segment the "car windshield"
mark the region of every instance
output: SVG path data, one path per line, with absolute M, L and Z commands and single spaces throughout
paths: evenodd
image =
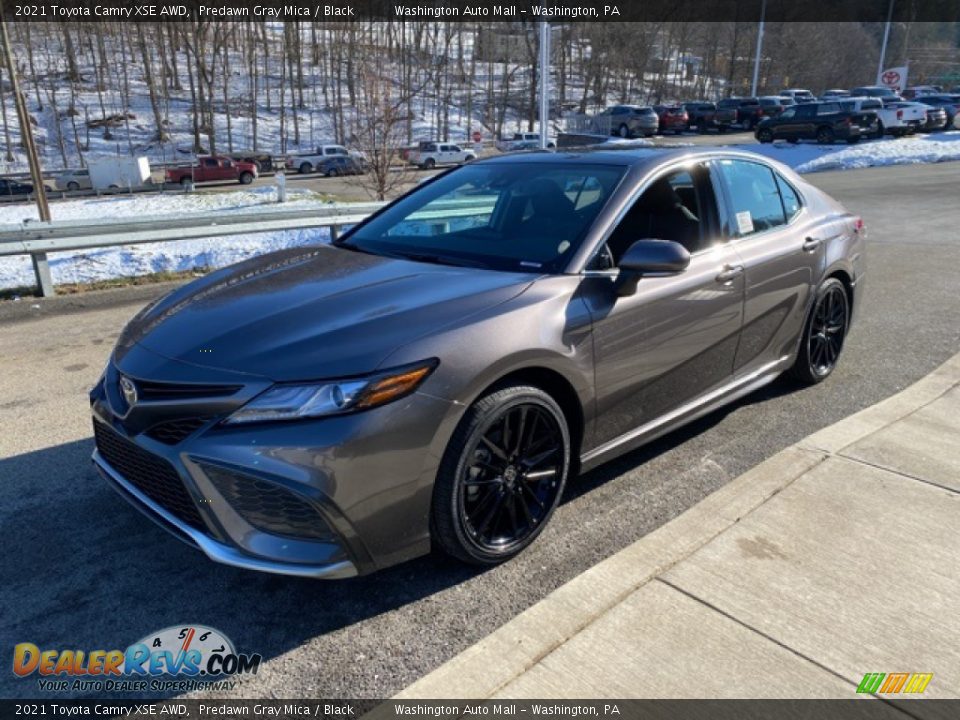
M 625 174 L 626 166 L 605 164 L 521 162 L 463 166 L 419 188 L 338 242 L 341 246 L 380 255 L 444 264 L 473 266 L 508 271 L 560 272 L 578 249 L 593 222 Z

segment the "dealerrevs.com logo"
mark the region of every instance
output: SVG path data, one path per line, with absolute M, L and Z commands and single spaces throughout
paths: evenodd
M 262 659 L 261 655 L 237 653 L 230 639 L 215 629 L 199 625 L 169 627 L 146 637 L 122 650 L 42 649 L 34 643 L 26 642 L 17 644 L 14 649 L 13 672 L 20 677 L 38 676 L 39 689 L 49 691 L 114 691 L 118 692 L 169 691 L 183 692 L 199 689 L 234 689 L 237 677 L 247 674 L 256 674 Z

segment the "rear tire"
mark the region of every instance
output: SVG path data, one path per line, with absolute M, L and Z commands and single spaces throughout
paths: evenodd
M 874 139 L 882 139 L 885 133 L 885 129 L 882 122 L 878 121 L 877 129 L 874 135 Z
M 833 372 L 841 355 L 846 334 L 849 328 L 850 304 L 844 284 L 836 278 L 829 278 L 818 288 L 813 305 L 804 326 L 797 358 L 789 372 L 794 378 L 806 384 L 816 384 L 824 380 Z
M 428 158 L 423 164 L 422 167 L 427 170 L 433 169 L 436 165 L 436 161 L 432 158 Z
M 191 187 L 193 184 L 192 178 L 188 177 L 182 177 L 179 183 L 182 187 L 187 188 Z
M 340 174 L 338 170 L 335 168 L 331 168 L 325 173 L 326 177 L 331 178 L 336 177 Z
M 568 427 L 562 410 L 552 397 L 539 388 L 514 384 L 495 390 L 474 403 L 462 418 L 447 447 L 437 475 L 431 511 L 431 535 L 437 546 L 451 556 L 475 565 L 495 565 L 515 557 L 535 540 L 549 520 L 562 495 L 570 466 L 571 445 Z
M 66 189 L 69 191 L 74 192 L 79 190 L 80 188 L 79 184 L 73 181 L 72 181 L 67 184 L 67 185 Z
M 312 173 L 313 169 L 312 165 L 308 162 L 304 162 L 299 165 L 298 172 L 301 174 L 305 174 Z
M 630 132 L 628 126 L 625 124 L 621 124 L 618 130 L 619 137 L 626 139 L 630 137 Z

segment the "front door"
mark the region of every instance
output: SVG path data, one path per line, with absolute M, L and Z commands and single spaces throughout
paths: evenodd
M 608 443 L 731 380 L 741 323 L 744 286 L 742 268 L 735 252 L 722 238 L 713 181 L 706 163 L 667 172 L 648 187 L 610 235 L 593 266 L 599 270 L 584 280 L 584 295 L 593 317 L 597 412 L 596 443 Z M 682 273 L 668 277 L 641 277 L 634 294 L 618 297 L 612 289 L 614 270 L 604 279 L 603 265 L 614 268 L 619 258 L 634 241 L 646 238 L 680 241 L 691 253 L 690 266 Z

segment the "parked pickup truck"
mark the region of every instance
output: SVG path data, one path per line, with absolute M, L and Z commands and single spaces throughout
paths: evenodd
M 502 152 L 507 152 L 540 148 L 540 132 L 519 132 L 514 134 L 512 138 L 498 141 L 495 143 L 495 147 Z M 547 137 L 547 148 L 555 148 L 556 144 L 555 139 Z
M 408 155 L 408 162 L 423 169 L 429 169 L 441 165 L 452 165 L 465 163 L 476 159 L 476 154 L 471 151 L 467 151 L 452 143 L 428 142 L 422 142 L 417 149 L 411 151 Z
M 198 158 L 196 163 L 189 166 L 174 167 L 166 169 L 166 181 L 172 183 L 178 183 L 185 186 L 200 182 L 236 180 L 242 184 L 248 184 L 258 177 L 257 165 L 250 162 L 235 161 L 229 158 L 220 156 L 207 156 Z
M 926 113 L 923 107 L 912 107 L 913 103 L 896 102 L 887 104 L 877 97 L 852 97 L 837 100 L 842 108 L 865 116 L 872 114 L 876 116 L 876 125 L 868 129 L 864 126 L 864 134 L 881 139 L 885 133 L 895 137 L 899 137 L 910 134 L 923 127 L 926 122 Z
M 851 144 L 858 142 L 864 133 L 863 126 L 870 127 L 871 118 L 876 118 L 871 112 L 869 116 L 842 108 L 840 102 L 819 102 L 795 105 L 787 108 L 777 116 L 763 119 L 756 127 L 755 136 L 760 143 L 770 143 L 777 139 L 784 139 L 794 143 L 804 139 L 816 140 L 819 144 L 831 144 L 838 140 L 843 140 Z

